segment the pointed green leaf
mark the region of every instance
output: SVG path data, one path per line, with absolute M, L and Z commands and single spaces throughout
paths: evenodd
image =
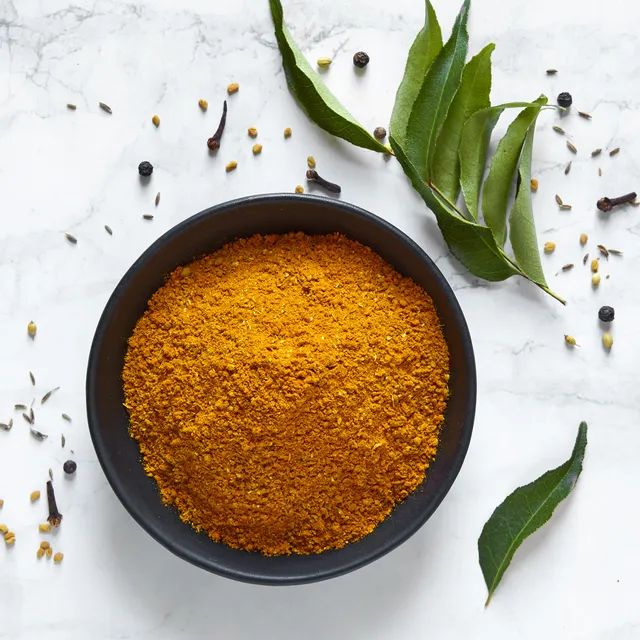
M 491 281 L 500 281 L 518 273 L 502 250 L 496 243 L 491 230 L 472 221 L 466 220 L 448 206 L 430 187 L 422 178 L 417 169 L 411 162 L 399 143 L 391 135 L 390 143 L 407 176 L 435 215 L 439 226 L 448 245 L 454 255 L 476 276 Z
M 531 190 L 530 186 L 532 154 L 535 125 L 535 121 L 530 127 L 525 138 L 518 169 L 519 184 L 514 203 L 509 216 L 509 235 L 515 258 L 518 264 L 531 280 L 541 284 L 546 284 L 539 253 L 535 225 L 533 215 Z
M 390 122 L 390 132 L 401 144 L 405 145 L 407 124 L 411 110 L 419 92 L 426 74 L 436 56 L 442 48 L 442 38 L 441 31 L 436 14 L 430 1 L 426 0 L 425 7 L 425 24 L 416 37 L 409 51 L 403 78 L 397 90 L 394 106 Z
M 533 102 L 537 106 L 525 108 L 514 120 L 508 128 L 506 133 L 499 143 L 491 163 L 488 175 L 485 181 L 482 194 L 482 210 L 485 222 L 491 228 L 498 243 L 503 246 L 507 236 L 506 225 L 508 201 L 525 137 L 530 126 L 534 123 L 541 108 L 547 101 L 546 97 L 542 96 Z
M 461 83 L 451 104 L 437 142 L 433 163 L 433 182 L 448 199 L 455 202 L 459 194 L 460 166 L 458 152 L 464 123 L 475 112 L 490 106 L 491 70 L 491 54 L 496 46 L 492 42 L 483 49 L 467 63 L 463 71 Z
M 409 117 L 406 134 L 406 147 L 408 158 L 417 169 L 420 176 L 429 178 L 431 162 L 437 137 L 460 82 L 467 50 L 468 38 L 466 27 L 469 9 L 469 0 L 465 0 L 455 22 L 450 38 L 436 57 L 423 80 L 422 86 L 415 101 Z
M 312 69 L 293 40 L 284 23 L 282 6 L 279 0 L 269 0 L 277 44 L 281 52 L 283 65 L 289 89 L 311 119 L 326 131 L 355 145 L 383 153 L 388 153 L 388 149 L 363 128 L 326 87 L 319 74 Z
M 484 526 L 478 541 L 479 561 L 488 590 L 487 605 L 491 598 L 505 571 L 508 567 L 515 552 L 524 540 L 549 520 L 558 504 L 566 498 L 574 487 L 581 472 L 587 441 L 587 424 L 581 421 L 571 457 L 561 466 L 545 473 L 530 484 L 518 488 L 498 506 Z

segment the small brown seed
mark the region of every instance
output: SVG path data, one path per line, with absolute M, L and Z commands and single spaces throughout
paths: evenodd
M 106 231 L 109 235 L 113 235 L 113 232 L 110 226 L 108 225 L 104 225 L 104 227 Z
M 577 149 L 576 147 L 571 141 L 567 140 L 566 143 L 567 148 L 573 153 L 575 154 L 577 153 Z
M 99 107 L 104 111 L 109 114 L 112 114 L 112 110 L 110 106 L 102 102 L 99 102 Z
M 564 203 L 559 206 L 560 211 L 561 210 L 570 210 L 572 209 L 572 205 Z
M 257 143 L 252 146 L 252 151 L 253 155 L 259 155 L 262 151 L 262 145 L 258 143 Z
M 572 163 L 573 162 L 569 161 L 565 168 L 564 173 L 566 175 L 568 175 L 571 169 Z
M 565 133 L 564 129 L 562 127 L 555 125 L 552 127 L 554 131 L 562 135 L 566 134 Z
M 235 82 L 231 83 L 227 86 L 227 93 L 230 95 L 237 93 L 239 90 L 239 83 Z
M 67 106 L 67 109 L 74 111 L 77 109 L 76 105 L 71 103 L 67 103 L 66 108 Z
M 543 249 L 545 254 L 551 254 L 555 250 L 556 246 L 555 242 L 549 241 L 545 243 Z
M 203 112 L 208 110 L 208 101 L 205 99 L 201 98 L 200 100 L 199 98 L 198 105 L 199 107 Z
M 582 111 L 578 111 L 578 115 L 583 118 L 588 120 L 592 119 L 592 118 L 591 114 Z
M 615 148 L 609 152 L 610 157 L 617 155 L 620 151 L 620 149 L 621 148 L 617 147 Z
M 537 191 L 539 186 L 539 182 L 536 178 L 532 178 L 530 182 L 530 185 L 531 191 L 535 192 Z
M 605 246 L 601 244 L 598 244 L 597 247 L 601 255 L 607 259 L 608 259 L 609 255 L 609 252 Z
M 581 233 L 579 239 L 580 244 L 581 246 L 585 246 L 588 241 L 588 235 L 585 233 Z
M 314 157 L 310 155 L 310 156 L 307 157 L 307 164 L 310 169 L 314 169 L 316 166 L 316 162 Z
M 236 160 L 231 160 L 225 167 L 225 171 L 228 173 L 233 171 L 237 168 L 238 164 Z
M 558 205 L 561 206 L 563 203 L 563 201 L 561 197 L 557 194 L 555 196 L 555 200 Z
M 35 322 L 31 321 L 30 321 L 27 326 L 28 335 L 33 339 L 36 335 L 37 331 L 37 326 Z
M 34 490 L 36 491 L 32 491 L 30 495 L 30 500 L 32 503 L 35 502 L 40 499 L 41 495 L 41 492 L 38 490 Z
M 557 74 L 557 70 L 555 69 L 547 69 L 546 72 L 547 75 L 553 75 Z
M 300 194 L 304 193 L 304 187 L 301 185 L 296 185 L 295 189 L 295 193 Z
M 258 132 L 257 128 L 253 127 L 249 127 L 247 131 L 249 137 L 254 138 L 256 138 L 258 134 Z
M 154 219 L 154 216 L 151 214 L 143 214 L 143 216 L 142 216 L 144 220 L 148 220 L 149 221 Z
M 71 234 L 67 232 L 65 232 L 65 238 L 72 244 L 77 244 L 77 238 Z
M 284 130 L 283 134 L 285 139 L 286 139 L 290 138 L 292 134 L 292 130 L 290 127 L 286 127 Z
M 591 262 L 591 269 L 592 273 L 597 273 L 599 269 L 599 259 L 593 259 Z
M 56 552 L 53 558 L 54 563 L 59 564 L 61 563 L 64 557 L 63 553 L 61 552 Z
M 602 150 L 601 148 L 596 148 L 591 152 L 591 156 L 594 157 L 595 157 L 601 154 Z
M 156 113 L 152 118 L 152 122 L 153 124 L 156 128 L 159 127 L 160 123 L 160 119 L 158 115 Z

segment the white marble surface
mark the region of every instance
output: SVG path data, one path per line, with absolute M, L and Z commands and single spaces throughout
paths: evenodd
M 571 114 L 561 121 L 579 150 L 574 158 L 551 127 L 559 116 L 543 113 L 534 153 L 534 172 L 541 182 L 535 201 L 540 243 L 553 239 L 559 248 L 543 261 L 552 286 L 569 299 L 565 308 L 521 280 L 487 286 L 468 276 L 446 250 L 431 215 L 412 191 L 396 163 L 337 142 L 309 123 L 287 93 L 265 0 L 222 2 L 199 0 L 73 0 L 0 0 L 0 421 L 12 415 L 12 406 L 59 384 L 62 388 L 37 414 L 37 425 L 51 437 L 41 444 L 33 440 L 19 415 L 12 433 L 0 433 L 0 521 L 7 522 L 19 537 L 13 550 L 0 545 L 0 638 L 13 639 L 336 638 L 375 640 L 421 638 L 636 638 L 640 636 L 639 426 L 638 353 L 640 209 L 626 208 L 605 217 L 596 213 L 595 200 L 639 188 L 640 126 L 638 6 L 625 0 L 583 2 L 475 0 L 471 9 L 471 49 L 496 41 L 493 101 L 524 99 L 571 90 L 577 107 L 593 113 L 591 123 Z M 84 376 L 89 345 L 99 314 L 118 279 L 144 248 L 169 227 L 209 205 L 246 194 L 290 190 L 304 178 L 306 156 L 311 152 L 326 175 L 343 183 L 342 197 L 389 219 L 419 242 L 434 259 L 457 292 L 474 337 L 479 381 L 477 420 L 468 458 L 450 494 L 426 526 L 402 547 L 366 568 L 336 580 L 302 587 L 268 588 L 235 583 L 192 567 L 156 544 L 128 516 L 105 481 L 88 437 L 84 405 Z M 419 0 L 287 1 L 285 7 L 294 34 L 310 56 L 336 55 L 327 81 L 367 126 L 386 124 L 409 43 L 423 18 Z M 507 493 L 567 458 L 580 419 L 591 424 L 584 472 L 573 495 L 558 510 L 552 523 L 522 546 L 488 610 L 483 609 L 485 588 L 477 560 L 476 541 L 485 520 Z M 61 567 L 36 561 L 37 523 L 44 518 L 44 501 L 31 506 L 27 495 L 43 485 L 52 466 L 65 519 L 53 542 L 66 556 Z M 603 285 L 593 292 L 577 238 L 582 231 L 590 233 L 589 251 L 599 242 L 624 251 L 624 257 L 602 261 Z M 239 81 L 241 92 L 230 98 L 228 126 L 220 154 L 212 159 L 203 144 L 216 125 L 226 84 Z M 602 351 L 596 311 L 605 302 L 617 308 L 612 353 Z M 349 58 L 361 48 L 373 58 L 365 74 L 355 75 Z M 145 158 L 156 165 L 150 186 L 141 188 L 135 168 Z M 79 467 L 75 481 L 63 481 L 61 467 L 72 448 Z M 264 154 L 253 159 L 245 130 L 257 125 Z M 458 3 L 436 1 L 443 24 L 449 29 Z M 621 147 L 618 157 L 590 158 L 591 149 Z M 563 333 L 575 334 L 582 348 L 570 351 L 563 345 Z M 557 212 L 555 192 L 574 205 L 572 212 Z M 24 331 L 31 318 L 40 326 L 34 343 Z M 573 272 L 553 275 L 566 262 L 578 263 Z M 205 96 L 212 107 L 203 115 L 195 103 Z M 111 117 L 97 108 L 99 99 L 113 106 Z M 224 164 L 235 158 L 238 171 L 225 175 Z M 79 237 L 76 247 L 64 241 L 65 230 Z M 149 120 L 156 111 L 163 120 L 157 131 Z M 284 126 L 293 127 L 293 138 L 282 141 Z M 71 426 L 60 420 L 62 410 L 74 417 Z M 560 69 L 556 78 L 544 75 L 548 66 Z M 29 383 L 28 369 L 37 375 L 35 391 Z M 163 193 L 159 208 L 152 207 L 156 191 Z M 569 176 L 561 171 L 568 160 L 574 160 Z M 147 211 L 157 215 L 151 223 L 140 218 Z M 66 434 L 67 450 L 60 448 L 60 433 Z

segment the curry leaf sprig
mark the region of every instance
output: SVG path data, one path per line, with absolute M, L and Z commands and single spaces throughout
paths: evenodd
M 449 39 L 443 43 L 440 25 L 430 0 L 426 0 L 425 24 L 411 46 L 402 80 L 398 88 L 390 123 L 390 148 L 377 141 L 340 103 L 305 59 L 286 28 L 280 0 L 269 0 L 276 36 L 289 89 L 312 120 L 326 131 L 360 147 L 395 155 L 412 184 L 435 215 L 444 238 L 452 252 L 471 273 L 486 280 L 499 281 L 517 275 L 524 277 L 561 302 L 562 298 L 550 290 L 545 279 L 538 251 L 530 191 L 532 147 L 536 118 L 548 101 L 543 95 L 533 102 L 515 102 L 494 106 L 490 104 L 492 43 L 488 45 L 466 63 L 468 44 L 467 21 L 471 0 L 464 0 Z M 490 159 L 488 151 L 492 131 L 503 111 L 513 108 L 521 108 Z M 506 249 L 507 237 L 511 243 L 512 255 Z M 516 182 L 515 197 L 510 196 Z

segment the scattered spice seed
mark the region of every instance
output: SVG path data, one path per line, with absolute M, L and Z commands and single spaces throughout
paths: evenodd
M 33 418 L 28 414 L 27 413 L 23 413 L 22 416 L 25 420 L 25 421 L 31 425 L 33 424 Z
M 316 166 L 316 162 L 314 157 L 310 155 L 310 156 L 307 157 L 307 165 L 309 169 L 314 169 Z
M 292 134 L 292 130 L 290 127 L 286 127 L 283 132 L 284 138 L 286 139 L 290 138 Z
M 159 127 L 160 123 L 160 119 L 158 115 L 156 113 L 152 118 L 152 122 L 153 124 L 156 128 Z
M 378 140 L 382 140 L 386 137 L 387 133 L 386 129 L 380 126 L 375 128 L 373 133 L 374 137 Z
M 613 249 L 609 248 L 608 251 L 610 255 L 621 256 L 623 255 L 623 252 L 621 250 Z
M 236 160 L 231 160 L 225 167 L 225 171 L 228 173 L 233 171 L 237 168 L 238 164 Z
M 227 109 L 227 103 L 224 99 L 222 114 L 217 128 L 213 135 L 207 141 L 207 145 L 210 151 L 215 151 L 220 148 L 221 138 L 223 134 L 226 123 Z
M 560 211 L 561 210 L 570 210 L 572 209 L 572 205 L 564 203 L 559 206 Z
M 68 242 L 75 245 L 78 242 L 76 237 L 73 235 L 67 232 L 65 232 L 65 238 L 66 238 Z
M 583 246 L 588 242 L 588 235 L 585 233 L 581 233 L 579 239 L 580 245 Z
M 576 147 L 571 141 L 567 140 L 566 143 L 567 148 L 573 153 L 575 154 L 577 153 L 577 149 Z
M 64 434 L 61 434 L 61 447 L 64 448 L 66 443 L 66 440 Z
M 29 337 L 34 338 L 35 338 L 37 331 L 37 326 L 35 322 L 31 321 L 30 321 L 27 326 L 27 330 Z
M 4 430 L 5 431 L 9 431 L 12 429 L 13 425 L 13 419 L 9 419 L 8 423 L 0 423 L 0 429 Z M 0 507 L 1 509 L 1 504 Z
M 0 499 L 0 509 L 2 509 L 4 505 L 4 499 Z
M 602 170 L 599 166 L 598 171 L 598 176 L 601 177 L 602 175 Z
M 71 103 L 67 103 L 66 108 L 67 106 L 67 109 L 74 111 L 78 108 L 77 107 L 75 104 Z
M 565 334 L 564 337 L 565 343 L 571 347 L 578 346 L 575 337 Z
M 332 59 L 327 57 L 322 57 L 317 60 L 317 66 L 321 68 L 327 68 L 331 65 L 332 61 Z
M 557 125 L 554 125 L 552 128 L 554 131 L 562 135 L 566 134 L 565 133 L 564 129 L 561 127 Z
M 611 334 L 607 332 L 605 332 L 602 336 L 602 342 L 603 346 L 606 350 L 610 350 L 612 348 L 613 342 L 613 338 Z
M 561 197 L 557 194 L 555 196 L 555 200 L 559 207 L 560 206 L 563 204 L 563 201 Z
M 578 111 L 578 115 L 583 118 L 589 120 L 593 119 L 592 118 L 591 114 L 582 111 Z
M 72 421 L 71 417 L 67 414 L 66 413 L 62 413 L 61 415 L 64 420 L 68 422 L 70 422 Z
M 42 542 L 41 540 L 39 547 L 44 550 L 51 548 L 50 542 L 45 540 L 43 540 Z M 51 527 L 49 524 L 49 529 L 50 531 Z
M 53 552 L 51 548 L 49 548 L 51 547 L 47 548 L 45 552 L 47 559 L 51 559 Z
M 591 152 L 591 156 L 594 157 L 595 157 L 601 154 L 602 150 L 601 148 L 596 148 Z
M 568 271 L 574 268 L 574 264 L 573 263 L 569 263 L 562 266 L 561 271 L 564 272 Z
M 569 161 L 565 168 L 564 173 L 566 175 L 568 175 L 571 169 L 572 163 L 572 161 Z
M 45 393 L 41 400 L 41 404 L 44 404 L 51 396 L 51 395 L 61 388 L 58 386 Z
M 0 534 L 4 537 L 9 531 L 9 530 L 6 524 L 0 524 Z
M 4 540 L 5 540 L 6 546 L 12 546 L 15 542 L 15 533 L 14 533 L 10 531 L 6 534 L 5 533 Z
M 36 554 L 37 552 L 37 558 L 40 559 L 45 555 L 45 550 L 41 548 L 38 548 Z
M 19 411 L 25 411 L 27 410 L 27 406 L 23 404 L 15 404 L 14 406 L 14 410 Z
M 36 440 L 41 441 L 42 441 L 48 438 L 48 435 L 41 432 L 31 427 L 30 429 L 30 433 Z
M 597 273 L 599 269 L 599 259 L 593 259 L 591 262 L 591 270 L 593 273 Z
M 59 513 L 56 502 L 54 490 L 53 486 L 52 481 L 47 481 L 47 494 L 49 513 L 47 520 L 52 527 L 58 527 L 62 520 L 62 514 Z
M 334 183 L 328 181 L 321 177 L 315 169 L 308 169 L 306 173 L 306 177 L 309 182 L 314 182 L 324 188 L 328 191 L 334 193 L 341 193 L 341 187 Z
M 152 175 L 154 167 L 150 162 L 146 161 L 142 161 L 138 166 L 138 171 L 140 176 L 145 177 L 149 177 Z
M 155 217 L 151 214 L 143 214 L 143 219 L 148 220 L 153 220 L 154 218 Z
M 201 98 L 200 100 L 199 98 L 198 104 L 199 108 L 204 112 L 208 109 L 208 101 L 205 99 Z
M 597 247 L 601 255 L 608 259 L 609 255 L 609 252 L 605 246 L 601 244 L 598 244 Z
M 539 185 L 539 181 L 535 178 L 531 178 L 530 185 L 531 191 L 536 192 L 537 192 Z
M 544 253 L 549 254 L 553 253 L 554 249 L 555 250 L 556 246 L 555 242 L 549 241 L 544 243 L 543 249 Z
M 63 465 L 63 469 L 64 473 L 68 475 L 72 475 L 76 472 L 77 468 L 77 465 L 75 461 L 71 460 L 67 460 Z
M 302 185 L 296 185 L 295 189 L 295 193 L 299 194 L 303 194 L 304 193 L 304 189 Z
M 557 104 L 561 107 L 565 108 L 569 108 L 572 104 L 573 100 L 571 94 L 568 92 L 561 92 L 557 97 Z
M 109 114 L 112 114 L 112 110 L 110 106 L 102 102 L 99 102 L 99 107 L 104 111 Z
M 367 53 L 363 51 L 359 51 L 354 54 L 353 59 L 353 64 L 359 68 L 363 68 L 367 66 L 370 61 L 370 57 Z
M 597 288 L 601 282 L 601 278 L 600 274 L 597 273 L 592 275 L 592 277 L 591 281 L 592 287 Z
M 249 127 L 247 130 L 247 132 L 248 136 L 252 138 L 256 138 L 258 134 L 258 132 L 257 128 L 253 127 Z
M 235 82 L 231 83 L 227 86 L 227 91 L 228 95 L 236 94 L 239 90 L 239 83 Z
M 252 146 L 252 151 L 253 155 L 258 155 L 261 153 L 262 149 L 262 145 L 258 143 L 257 143 Z
M 59 564 L 62 562 L 64 556 L 62 552 L 56 552 L 53 558 L 54 563 Z
M 602 211 L 606 212 L 610 211 L 613 207 L 623 204 L 631 203 L 635 200 L 637 196 L 636 192 L 631 192 L 622 196 L 613 198 L 604 197 L 600 198 L 597 202 L 597 208 Z
M 613 321 L 615 317 L 615 311 L 613 307 L 605 305 L 600 308 L 598 312 L 598 317 L 601 322 L 605 323 L 609 323 Z
M 30 495 L 30 500 L 32 503 L 35 502 L 40 499 L 41 495 L 41 492 L 38 490 L 34 490 L 36 491 L 32 491 Z
M 30 371 L 29 370 L 29 374 L 30 380 L 33 386 L 35 386 L 36 383 L 34 374 Z
M 547 75 L 553 75 L 557 74 L 557 70 L 555 69 L 547 69 L 546 72 Z
M 38 526 L 38 531 L 41 533 L 47 533 L 51 531 L 51 525 L 48 523 L 40 523 Z
M 615 148 L 609 152 L 609 156 L 611 157 L 617 155 L 620 151 L 620 149 L 621 148 L 617 147 Z
M 159 205 L 160 199 L 160 193 L 159 191 L 156 195 L 154 202 L 154 203 L 156 207 Z
M 104 228 L 106 232 L 110 235 L 113 235 L 113 232 L 110 226 L 108 225 L 104 225 Z

